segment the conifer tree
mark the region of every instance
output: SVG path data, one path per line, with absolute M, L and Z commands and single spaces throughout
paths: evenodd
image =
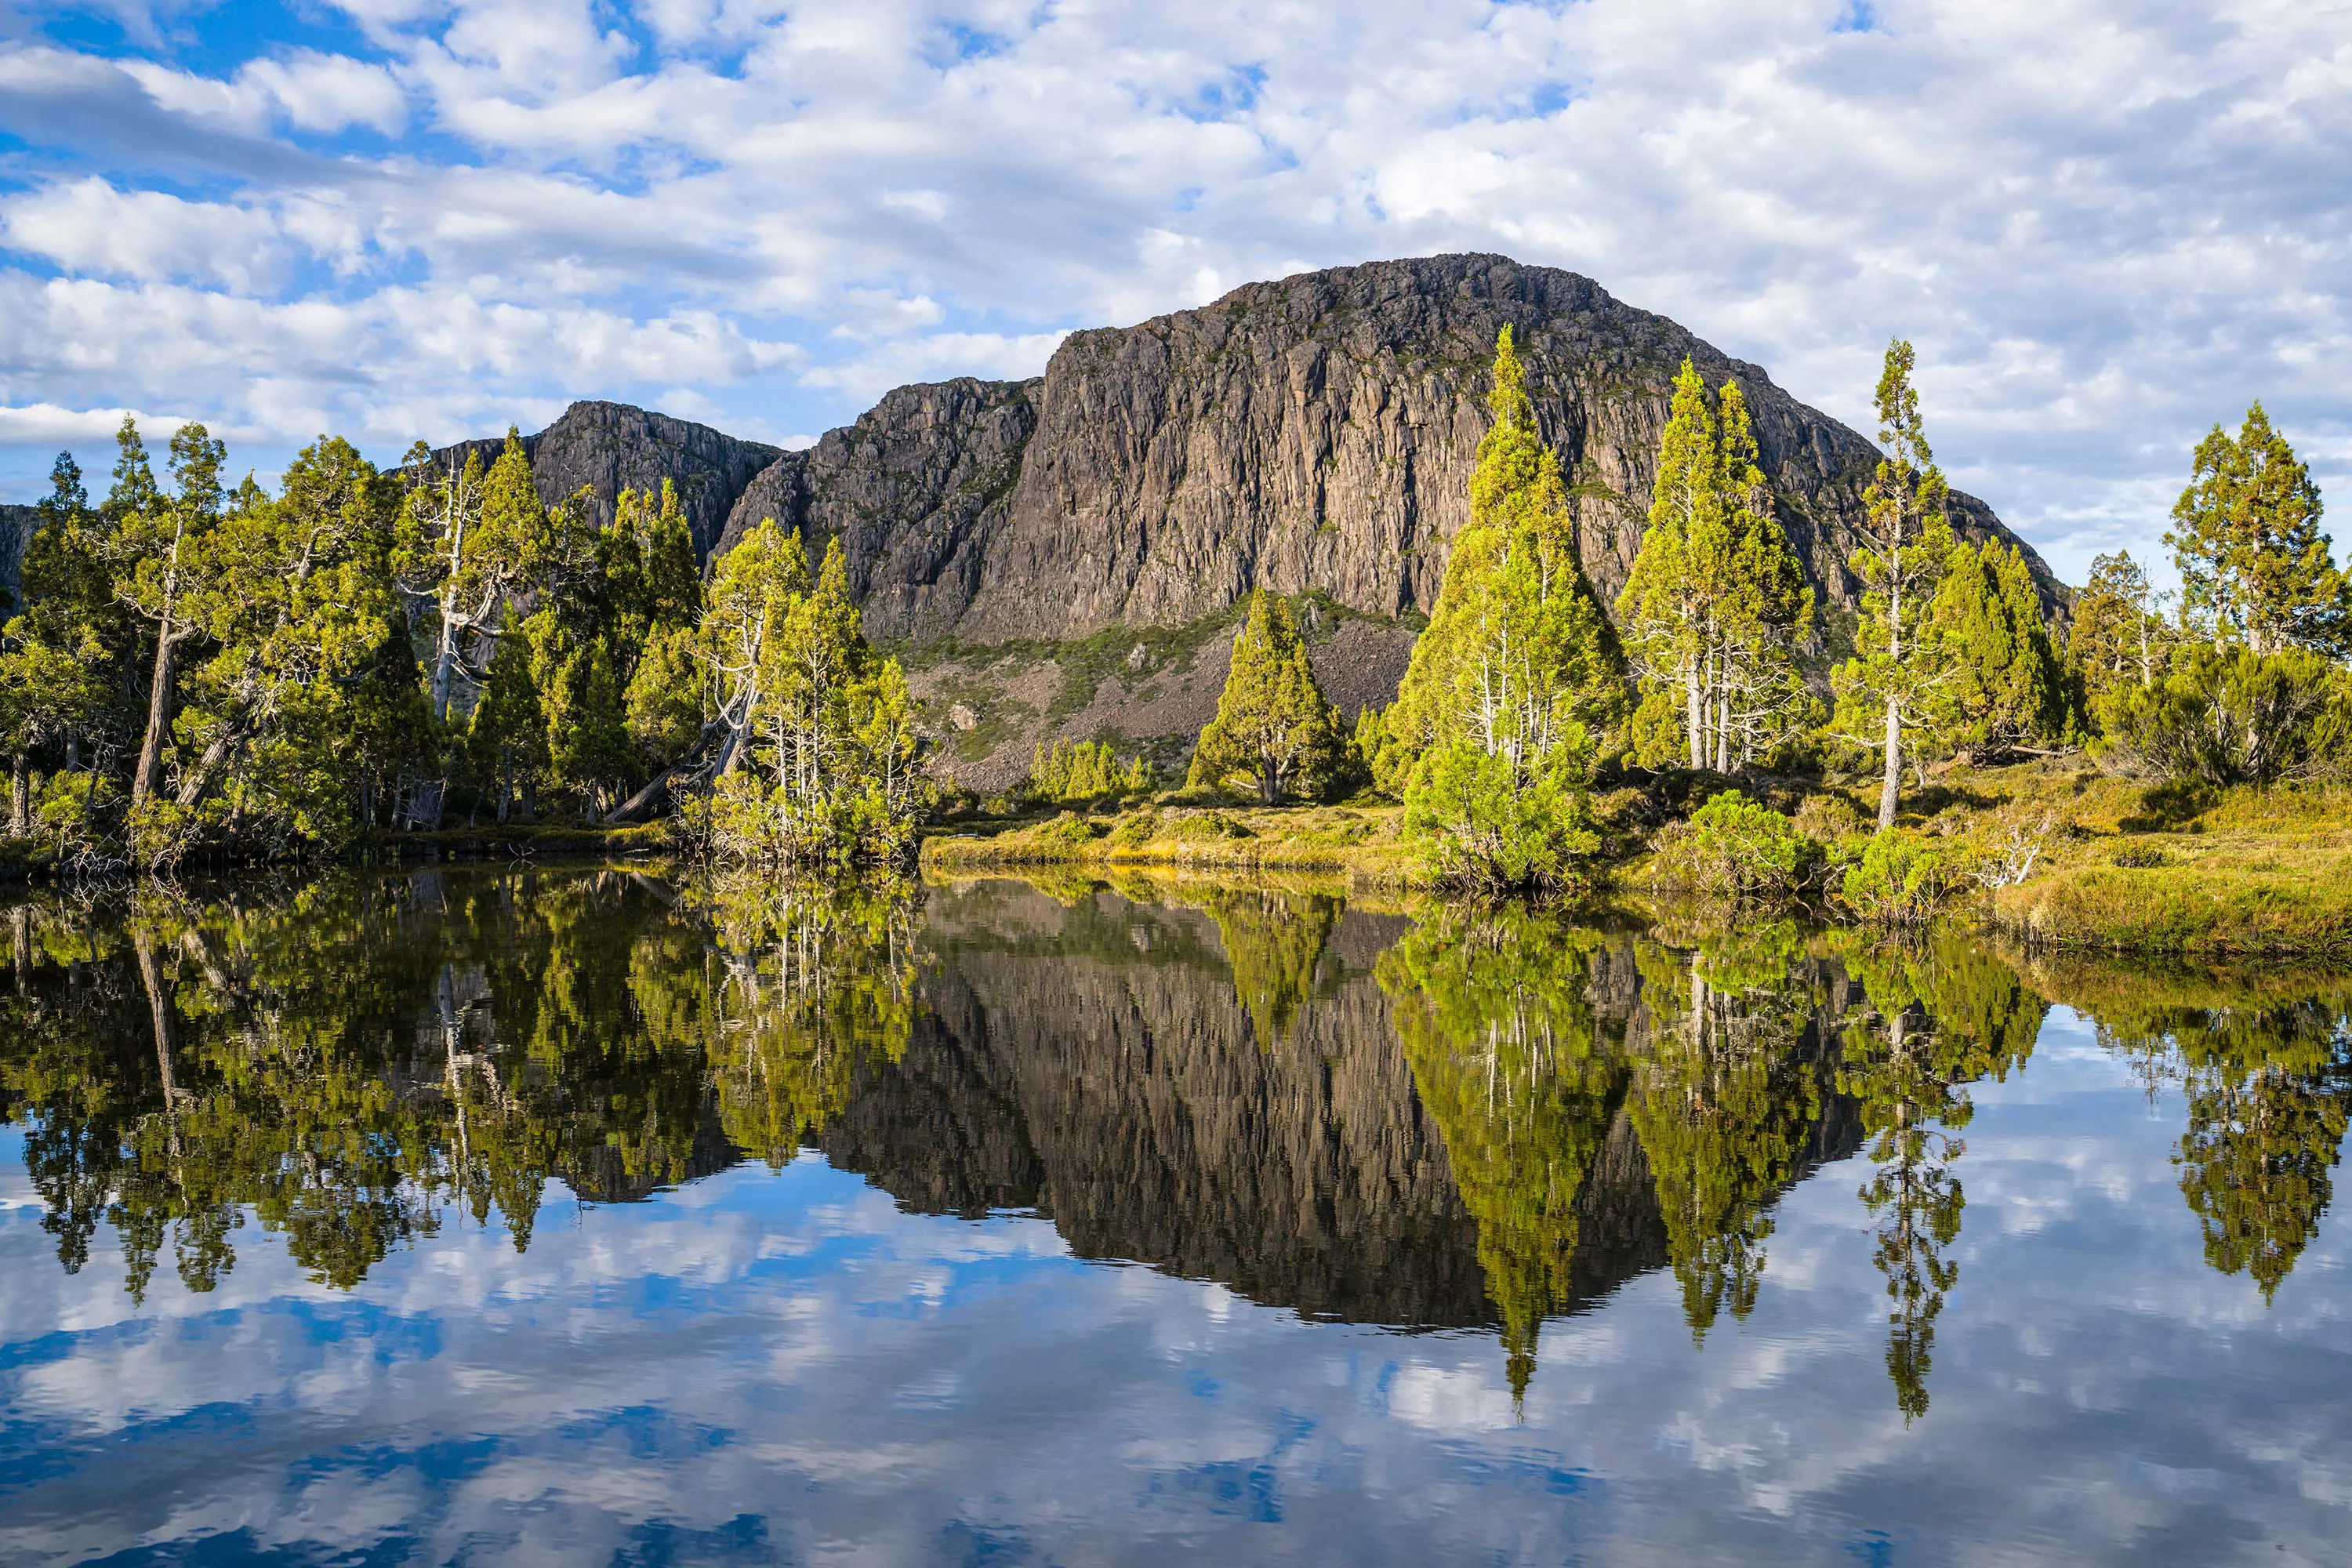
M 1385 771 L 1404 774 L 1408 826 L 1444 875 L 1493 887 L 1529 886 L 1557 879 L 1596 845 L 1584 805 L 1598 729 L 1620 711 L 1621 682 L 1614 648 L 1581 573 L 1558 456 L 1542 442 L 1508 328 L 1499 335 L 1489 406 L 1495 421 L 1481 443 L 1471 482 L 1471 518 L 1455 538 L 1431 623 L 1416 641 L 1398 700 L 1386 715 Z
M 2168 665 L 2174 635 L 2160 613 L 2163 598 L 2127 552 L 2095 556 L 2085 587 L 2074 596 L 2067 651 L 2083 682 L 2086 697 L 2095 703 L 2121 684 L 2151 687 Z
M 2332 560 L 2329 537 L 2320 530 L 2322 505 L 2318 489 L 2284 436 L 2274 429 L 2257 402 L 2234 439 L 2217 424 L 2196 450 L 2191 481 L 2176 504 L 2165 542 L 2173 549 L 2181 581 L 2183 617 L 2221 641 L 2243 645 L 2261 657 L 2296 646 L 2332 655 L 2343 650 L 2352 628 L 2352 591 Z
M 190 605 L 205 629 L 207 652 L 187 673 L 185 699 L 174 730 L 184 758 L 171 804 L 180 813 L 197 812 L 217 800 L 241 817 L 248 833 L 332 843 L 356 829 L 356 701 L 362 679 L 400 616 L 388 570 L 397 497 L 347 440 L 324 438 L 297 454 L 274 500 L 249 481 L 239 488 L 207 542 L 210 561 Z M 183 820 L 182 831 L 209 832 L 205 821 Z
M 528 584 L 548 552 L 549 517 L 532 482 L 530 463 L 517 431 L 510 427 L 499 455 L 486 470 L 478 451 L 439 465 L 419 441 L 407 458 L 413 482 L 404 512 L 394 564 L 404 591 L 419 603 L 432 629 L 433 651 L 428 669 L 429 689 L 436 721 L 446 721 L 453 697 L 461 685 L 479 685 L 509 600 Z
M 1199 738 L 1188 782 L 1194 786 L 1221 786 L 1234 777 L 1246 780 L 1265 805 L 1293 799 L 1318 798 L 1338 782 L 1346 765 L 1347 743 L 1337 712 L 1321 693 L 1286 600 L 1260 589 L 1253 593 L 1244 624 L 1234 641 L 1230 669 L 1215 717 Z
M 184 425 L 172 437 L 172 468 L 177 493 L 167 500 L 159 495 L 135 422 L 127 415 L 117 436 L 119 457 L 109 509 L 114 515 L 118 595 L 153 627 L 153 650 L 144 734 L 131 784 L 134 808 L 154 793 L 161 780 L 163 748 L 170 732 L 177 662 L 184 645 L 200 631 L 191 609 L 209 562 L 208 537 L 220 518 L 224 496 L 219 477 L 226 448 L 199 424 Z
M 497 821 L 503 826 L 518 800 L 523 804 L 528 817 L 539 771 L 547 764 L 547 723 L 533 675 L 530 647 L 525 637 L 502 637 L 490 663 L 484 691 L 469 719 L 469 745 L 476 779 L 495 785 Z
M 1851 741 L 1880 750 L 1883 764 L 1878 824 L 1891 827 L 1895 818 L 1906 734 L 1934 724 L 1941 716 L 1937 707 L 1948 673 L 1927 626 L 1936 584 L 1951 549 L 1951 534 L 1945 514 L 1947 484 L 1933 460 L 1911 375 L 1916 360 L 1910 343 L 1898 340 L 1889 345 L 1876 395 L 1883 456 L 1865 497 L 1864 540 L 1851 562 L 1866 586 L 1853 658 L 1834 671 L 1838 727 Z
M 1820 711 L 1797 663 L 1798 647 L 1811 636 L 1816 600 L 1775 511 L 1745 397 L 1736 380 L 1725 382 L 1719 395 L 1720 447 L 1730 552 L 1723 574 L 1727 585 L 1717 616 L 1720 647 L 1716 674 L 1716 771 L 1724 772 L 1766 755 L 1790 736 L 1819 722 Z
M 533 679 L 543 706 L 548 770 L 556 784 L 580 792 L 589 819 L 601 818 L 631 771 L 632 757 L 623 697 L 609 644 L 602 635 L 582 639 L 565 635 L 551 611 L 541 611 L 530 622 L 534 647 Z
M 1680 693 L 1688 765 L 1696 770 L 1709 765 L 1706 673 L 1716 631 L 1713 611 L 1721 586 L 1717 568 L 1728 552 L 1717 419 L 1701 376 L 1686 356 L 1675 383 L 1668 422 L 1663 434 L 1647 529 L 1618 603 L 1619 624 L 1630 660 L 1644 684 L 1664 698 Z
M 110 711 L 117 707 L 131 642 L 124 607 L 114 596 L 106 519 L 89 508 L 80 472 L 69 453 L 60 452 L 52 469 L 52 494 L 37 504 L 38 523 L 22 558 L 20 607 L 0 636 L 0 722 L 5 722 L 11 765 L 9 830 L 21 837 L 30 829 L 29 767 L 34 753 L 54 746 L 75 752 L 78 742 L 108 727 Z
M 1620 631 L 1646 692 L 1634 745 L 1645 761 L 1664 761 L 1663 715 L 1677 709 L 1683 753 L 1692 767 L 1728 771 L 1769 751 L 1811 718 L 1811 703 L 1795 662 L 1796 644 L 1810 631 L 1813 600 L 1773 510 L 1744 396 L 1736 382 L 1726 381 L 1717 403 L 1687 357 L 1676 379 L 1670 416 L 1662 442 L 1649 525 L 1618 605 Z
M 1948 717 L 1943 734 L 1948 742 L 1999 757 L 2021 750 L 2046 749 L 2064 740 L 2072 717 L 2062 661 L 2051 639 L 2035 587 L 2019 549 L 1988 539 L 1979 546 L 1959 542 L 1952 548 L 1932 602 L 1929 626 L 1940 647 L 1937 656 L 1951 677 L 1942 696 Z

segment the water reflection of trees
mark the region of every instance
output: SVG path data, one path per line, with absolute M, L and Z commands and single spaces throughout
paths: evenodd
M 1601 943 L 1598 934 L 1527 910 L 1452 910 L 1427 918 L 1383 957 L 1378 970 L 1419 1095 L 1441 1130 L 1454 1182 L 1479 1226 L 1478 1253 L 1499 1313 L 1515 1399 L 1525 1395 L 1541 1321 L 1565 1301 L 1579 1236 L 1578 1193 L 1608 1131 L 1626 1072 L 1622 1054 L 1601 1046 L 1585 989 L 1589 959 Z
M 591 1201 L 633 1198 L 752 1155 L 781 1165 L 810 1142 L 919 1206 L 961 1214 L 1033 1205 L 1087 1255 L 1139 1258 L 1320 1316 L 1500 1328 L 1511 1385 L 1524 1394 L 1543 1324 L 1649 1268 L 1670 1268 L 1695 1342 L 1744 1321 L 1767 1292 L 1779 1197 L 1820 1163 L 1859 1152 L 1888 1303 L 1887 1370 L 1902 1411 L 1925 1413 L 1938 1318 L 1956 1288 L 1971 1084 L 2003 1076 L 2031 1051 L 2050 994 L 2074 1001 L 2150 1082 L 2181 1090 L 2180 1185 L 2213 1266 L 2274 1294 L 2321 1223 L 2352 1097 L 2352 987 L 2274 974 L 2251 980 L 2036 962 L 2030 974 L 1963 941 L 1883 945 L 1785 926 L 1606 934 L 1539 910 L 1434 910 L 1412 926 L 1297 889 L 1184 888 L 1163 901 L 943 893 L 923 917 L 908 889 L 667 882 L 626 872 L 429 871 L 190 895 L 152 888 L 103 909 L 36 899 L 5 912 L 14 984 L 0 994 L 0 1113 L 25 1125 L 26 1160 L 61 1263 L 78 1270 L 110 1225 L 135 1296 L 166 1266 L 200 1291 L 231 1271 L 245 1226 L 276 1232 L 315 1279 L 347 1287 L 391 1251 L 463 1215 L 529 1245 L 550 1182 Z
M 2337 976 L 2074 963 L 2053 966 L 2044 979 L 2094 1017 L 2103 1045 L 2132 1060 L 2153 1094 L 2166 1085 L 2177 1086 L 2185 1100 L 2186 1125 L 2174 1152 L 2183 1198 L 2200 1226 L 2208 1264 L 2225 1275 L 2249 1275 L 2269 1302 L 2316 1233 L 2329 1202 L 2352 1100 L 2352 986 Z
M 1651 1043 L 1635 1067 L 1632 1113 L 1652 1167 L 1672 1262 L 1695 1342 L 1702 1340 L 1725 1309 L 1743 1321 L 1757 1301 L 1777 1196 L 1793 1179 L 1823 1107 L 1818 1055 L 1804 1048 L 1819 991 L 1796 927 L 1769 923 L 1748 931 L 1724 934 L 1679 952 L 1643 939 L 1635 945 Z
M 1287 1037 L 1301 1005 L 1315 994 L 1317 970 L 1339 911 L 1339 900 L 1328 895 L 1254 888 L 1218 890 L 1203 899 L 1202 907 L 1216 924 L 1239 998 L 1251 1017 L 1258 1044 L 1266 1047 Z
M 496 1210 L 519 1249 L 528 1247 L 545 1185 L 559 1179 L 585 1199 L 633 1196 L 732 1163 L 731 1135 L 778 1127 L 787 1106 L 800 1127 L 835 1103 L 844 1054 L 904 1041 L 909 999 L 904 899 L 849 891 L 817 899 L 783 889 L 686 900 L 643 877 L 427 874 L 323 879 L 281 896 L 187 897 L 152 887 L 111 910 L 30 903 L 10 911 L 15 970 L 0 1067 L 10 1117 L 26 1119 L 26 1163 L 66 1268 L 81 1268 L 101 1221 L 118 1232 L 131 1292 L 141 1298 L 165 1247 L 188 1288 L 210 1290 L 235 1264 L 234 1235 L 249 1215 L 318 1280 L 347 1288 L 397 1246 L 436 1230 L 451 1209 L 485 1223 Z
M 1906 1420 L 1926 1414 L 1936 1324 L 1958 1273 L 1949 1254 L 1959 1235 L 1966 1194 L 1954 1168 L 1967 1146 L 1958 1135 L 1974 1117 L 1969 1085 L 1989 1077 L 2000 1079 L 2032 1052 L 2047 1006 L 2007 963 L 1970 943 L 1946 937 L 1894 944 L 1848 942 L 1845 956 L 1865 1000 L 1848 1020 L 1838 1088 L 1859 1102 L 1874 1172 L 1859 1195 L 1879 1225 L 1873 1253 L 1890 1300 L 1886 1367 Z

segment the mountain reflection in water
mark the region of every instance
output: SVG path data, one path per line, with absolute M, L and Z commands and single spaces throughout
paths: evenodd
M 639 1201 L 755 1160 L 782 1172 L 812 1148 L 919 1216 L 1033 1213 L 1079 1258 L 1139 1263 L 1313 1321 L 1485 1333 L 1521 1415 L 1553 1325 L 1664 1269 L 1691 1345 L 1748 1321 L 1771 1291 L 1783 1201 L 1823 1166 L 1843 1163 L 1854 1245 L 1884 1279 L 1882 1396 L 1906 1425 L 1930 1416 L 1938 1327 L 1963 1297 L 1968 1204 L 1976 1098 L 2028 1068 L 2053 997 L 2093 1019 L 2099 1049 L 2186 1110 L 2173 1151 L 2181 1207 L 2213 1271 L 2247 1278 L 2267 1305 L 2322 1230 L 2352 1092 L 2352 984 L 2010 960 L 1957 938 L 1895 945 L 1751 919 L 1725 929 L 1602 931 L 1531 910 L 1374 911 L 1312 889 L 981 883 L 942 888 L 734 885 L 614 870 L 443 870 L 22 901 L 5 914 L 13 963 L 0 1088 L 47 1244 L 66 1274 L 116 1268 L 135 1307 L 165 1266 L 188 1292 L 215 1293 L 256 1246 L 278 1245 L 315 1285 L 351 1291 L 397 1250 L 430 1247 L 450 1226 L 499 1227 L 525 1254 L 551 1194 L 592 1205 Z M 26 1456 L 0 1477 L 0 1498 L 47 1473 Z

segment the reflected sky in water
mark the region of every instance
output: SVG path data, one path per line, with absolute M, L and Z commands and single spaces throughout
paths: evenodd
M 2352 1360 L 2344 1227 L 2328 1184 L 2343 1126 L 2344 1007 L 2318 983 L 2019 967 L 1972 950 L 1895 961 L 1801 932 L 1780 942 L 1513 927 L 1482 953 L 1475 931 L 1302 894 L 968 887 L 878 914 L 706 904 L 645 879 L 554 877 L 438 881 L 318 900 L 274 923 L 270 902 L 30 914 L 20 955 L 0 1163 L 0 1560 L 332 1562 L 2329 1563 L 2352 1537 Z M 459 1173 L 496 1113 L 538 1190 L 525 1247 Z M 76 1129 L 72 1172 L 114 1171 L 76 1269 L 58 1137 Z M 313 1104 L 267 1069 L 274 1060 L 336 1087 Z M 166 1000 L 170 1086 L 155 1063 L 152 994 Z M 220 1116 L 275 1126 L 226 1154 Z M 346 967 L 310 1001 L 304 954 Z

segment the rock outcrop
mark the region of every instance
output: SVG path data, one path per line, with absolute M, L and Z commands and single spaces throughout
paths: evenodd
M 1225 652 L 1213 625 L 1255 588 L 1325 595 L 1339 613 L 1315 657 L 1345 710 L 1392 699 L 1418 620 L 1433 604 L 1466 501 L 1498 331 L 1512 327 L 1544 433 L 1568 467 L 1584 567 L 1605 605 L 1612 602 L 1637 554 L 1674 374 L 1688 355 L 1714 384 L 1736 377 L 1746 390 L 1784 525 L 1823 606 L 1820 669 L 1848 647 L 1862 587 L 1850 567 L 1877 453 L 1874 444 L 1667 320 L 1622 303 L 1588 278 L 1492 256 L 1454 255 L 1340 268 L 1244 287 L 1208 306 L 1067 338 L 1037 380 L 955 381 L 901 387 L 806 452 L 785 452 L 623 405 L 583 402 L 530 442 L 541 491 L 551 500 L 589 487 L 606 519 L 618 489 L 679 483 L 700 550 L 717 555 L 765 517 L 843 547 L 871 636 L 942 650 L 909 669 L 918 697 L 939 710 L 945 770 L 980 789 L 1010 784 L 1039 740 L 1111 733 L 1175 757 L 1213 713 Z M 1181 647 L 1106 671 L 1096 651 L 1049 647 L 1124 629 L 1181 632 Z M 1950 512 L 1963 536 L 2013 539 L 1982 501 L 1956 493 Z M 2049 611 L 2063 614 L 2066 593 L 2029 545 L 2023 551 Z
M 1255 587 L 1321 591 L 1352 611 L 1387 617 L 1433 605 L 1452 537 L 1467 516 L 1467 478 L 1488 420 L 1484 402 L 1496 333 L 1513 328 L 1544 431 L 1569 468 L 1586 571 L 1605 601 L 1622 585 L 1638 547 L 1674 374 L 1687 354 L 1713 384 L 1735 376 L 1747 391 L 1785 525 L 1826 607 L 1853 611 L 1861 590 L 1848 566 L 1876 452 L 1872 443 L 1665 319 L 1621 303 L 1587 278 L 1489 256 L 1447 256 L 1336 268 L 1242 288 L 1209 306 L 1066 339 L 1038 382 L 904 386 L 735 511 L 730 533 L 768 514 L 843 542 L 871 627 L 882 637 L 978 642 L 1079 637 L 1116 626 L 1177 626 L 1227 608 Z M 1970 538 L 2007 533 L 1980 500 L 1955 496 L 1954 522 Z M 2029 546 L 2027 557 L 2053 611 L 2063 592 Z
M 0 504 L 0 589 L 5 589 L 13 603 L 20 588 L 24 552 L 38 525 L 39 510 L 33 505 Z
M 586 489 L 594 497 L 597 526 L 609 526 L 616 497 L 622 489 L 656 490 L 665 479 L 676 484 L 699 553 L 710 552 L 733 507 L 754 479 L 792 456 L 772 446 L 731 437 L 707 426 L 617 403 L 578 401 L 544 431 L 521 438 L 532 463 L 535 488 L 550 505 Z M 444 459 L 478 449 L 486 463 L 496 458 L 503 439 L 465 441 L 435 454 Z

